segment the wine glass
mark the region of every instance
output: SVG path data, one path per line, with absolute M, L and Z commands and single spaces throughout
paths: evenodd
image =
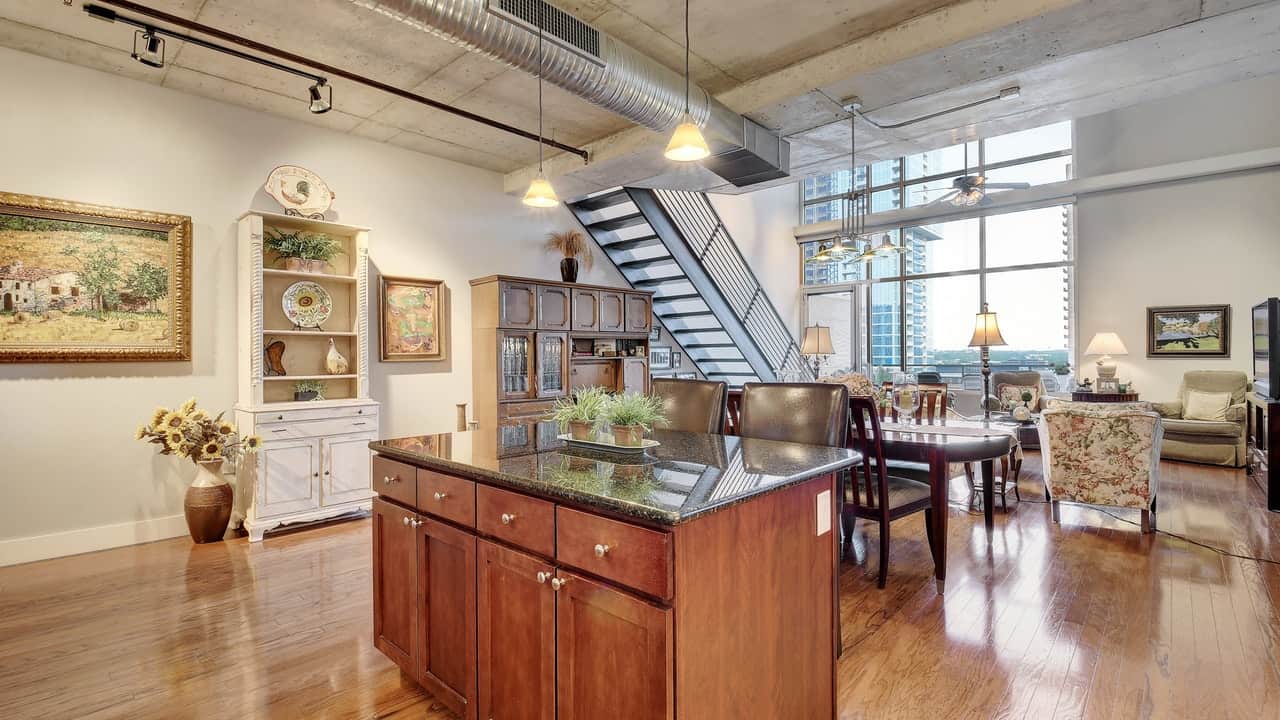
M 910 423 L 914 421 L 917 412 L 921 406 L 922 399 L 916 377 L 907 373 L 895 373 L 892 383 L 891 394 L 892 406 L 900 422 Z

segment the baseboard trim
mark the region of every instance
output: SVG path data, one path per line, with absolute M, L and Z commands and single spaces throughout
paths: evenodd
M 143 520 L 67 531 L 43 535 L 0 540 L 0 567 L 149 542 L 181 536 L 188 533 L 184 515 L 179 514 Z

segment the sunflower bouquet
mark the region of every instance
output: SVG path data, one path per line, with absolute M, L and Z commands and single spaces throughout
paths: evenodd
M 261 438 L 255 435 L 241 437 L 235 425 L 222 419 L 224 412 L 212 417 L 205 410 L 198 408 L 196 399 L 192 398 L 176 409 L 156 408 L 148 424 L 140 426 L 135 433 L 135 439 L 142 440 L 159 446 L 161 455 L 174 455 L 191 460 L 196 463 L 220 460 L 237 460 L 243 453 L 255 453 L 261 446 Z

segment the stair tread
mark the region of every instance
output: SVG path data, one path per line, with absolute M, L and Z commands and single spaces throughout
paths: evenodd
M 635 212 L 591 223 L 587 227 L 593 231 L 612 231 L 643 224 L 647 224 L 647 220 L 643 214 L 639 212 Z
M 703 311 L 690 311 L 669 313 L 659 315 L 663 320 L 680 319 L 692 317 L 709 316 L 713 316 L 714 314 L 710 309 Z
M 631 200 L 625 189 L 620 188 L 614 191 L 582 200 L 573 204 L 575 208 L 589 211 L 593 211 L 607 208 Z
M 619 268 L 641 268 L 650 267 L 663 264 L 672 264 L 676 261 L 669 255 L 668 255 L 654 258 L 649 258 L 626 261 L 617 264 Z
M 617 251 L 623 251 L 656 245 L 662 245 L 659 237 L 655 235 L 650 235 L 641 237 L 607 243 L 598 243 L 606 252 Z

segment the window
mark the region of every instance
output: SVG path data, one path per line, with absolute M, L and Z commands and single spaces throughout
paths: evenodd
M 857 292 L 851 288 L 821 287 L 834 285 L 865 285 L 866 353 L 853 367 L 866 363 L 875 368 L 939 371 L 947 382 L 958 383 L 979 372 L 978 351 L 968 347 L 974 315 L 985 301 L 997 313 L 1007 346 L 991 349 L 992 365 L 1000 369 L 1042 369 L 1070 361 L 1073 206 L 1067 204 L 982 214 L 977 217 L 898 228 L 888 234 L 905 251 L 872 260 L 804 267 L 807 321 L 853 329 L 859 325 L 833 317 L 846 305 L 852 314 L 858 302 L 844 302 L 845 291 Z M 1071 126 L 1068 122 L 968 143 L 969 173 L 980 167 L 990 182 L 1048 183 L 1069 179 L 1071 164 Z M 860 168 L 857 179 L 872 178 L 872 214 L 896 207 L 918 207 L 950 192 L 952 179 L 964 172 L 964 145 L 957 145 Z M 848 190 L 850 172 L 843 171 L 843 180 L 810 181 L 803 183 L 804 218 L 825 213 L 823 221 L 838 218 L 818 206 L 839 214 L 843 206 L 835 198 L 810 193 L 821 191 L 837 194 Z M 803 243 L 803 257 L 812 257 L 819 243 Z M 839 352 L 861 352 L 852 341 L 838 348 Z

